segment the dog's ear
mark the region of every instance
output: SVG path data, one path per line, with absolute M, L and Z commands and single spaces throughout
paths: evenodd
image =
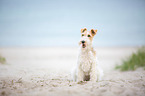
M 86 28 L 82 28 L 84 29 L 81 29 L 81 33 L 83 33 L 88 30 Z
M 97 28 L 96 30 L 92 29 L 91 28 L 91 32 L 92 36 L 96 35 L 97 31 Z

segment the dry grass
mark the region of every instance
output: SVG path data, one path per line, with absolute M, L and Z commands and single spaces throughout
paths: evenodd
M 1 64 L 5 64 L 6 63 L 6 59 L 4 57 L 0 56 L 0 62 Z
M 123 60 L 123 61 L 122 65 L 118 65 L 114 68 L 121 70 L 122 71 L 135 70 L 140 67 L 144 67 L 145 70 L 145 47 L 141 47 L 143 48 L 139 48 L 137 52 L 132 54 L 127 60 Z

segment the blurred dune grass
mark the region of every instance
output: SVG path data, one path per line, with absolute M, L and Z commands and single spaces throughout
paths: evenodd
M 134 53 L 125 60 L 123 60 L 122 65 L 118 65 L 114 68 L 116 69 L 120 69 L 118 70 L 122 71 L 135 70 L 140 67 L 144 67 L 144 71 L 145 69 L 145 46 L 144 46 L 140 48 L 139 48 L 136 53 Z
M 1 64 L 5 64 L 6 63 L 6 59 L 0 55 L 0 62 Z

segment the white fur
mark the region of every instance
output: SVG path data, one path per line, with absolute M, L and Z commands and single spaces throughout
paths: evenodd
M 92 41 L 91 43 L 89 39 L 86 38 L 88 37 L 85 37 L 82 39 L 86 41 L 86 48 L 82 48 L 82 45 L 80 45 L 78 58 L 77 63 L 77 65 L 73 68 L 72 73 L 72 77 L 73 81 L 77 81 L 77 82 L 86 80 L 84 79 L 87 75 L 88 76 L 91 78 L 88 80 L 93 81 L 97 81 L 101 80 L 101 79 L 103 75 L 103 71 L 99 66 L 97 60 L 97 59 L 94 55 L 93 51 L 91 50 L 92 46 Z

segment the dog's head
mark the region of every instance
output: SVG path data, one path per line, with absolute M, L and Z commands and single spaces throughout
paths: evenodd
M 88 32 L 86 28 L 82 28 L 84 29 L 81 29 L 81 39 L 79 43 L 79 46 L 80 44 L 82 48 L 85 49 L 92 47 L 92 41 L 94 36 L 96 35 L 97 31 L 97 30 L 92 29 L 89 31 Z

